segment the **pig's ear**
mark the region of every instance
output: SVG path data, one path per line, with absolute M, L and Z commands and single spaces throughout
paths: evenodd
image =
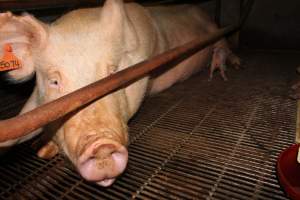
M 34 52 L 38 52 L 42 48 L 45 46 L 47 35 L 46 26 L 33 17 L 27 14 L 20 16 L 15 16 L 8 12 L 6 13 L 0 13 L 0 56 L 2 57 L 4 53 L 4 45 L 9 44 L 11 45 L 13 54 L 18 58 L 21 63 L 22 67 L 18 69 L 10 71 L 7 74 L 9 79 L 15 82 L 19 82 L 30 79 L 34 74 L 35 70 L 34 63 Z
M 118 52 L 119 53 L 130 52 L 136 49 L 138 45 L 138 39 L 136 31 L 134 28 L 132 23 L 128 17 L 123 0 L 106 0 L 102 9 L 100 21 L 102 35 L 101 36 L 102 41 L 106 41 L 106 46 L 114 49 L 108 49 L 114 53 Z

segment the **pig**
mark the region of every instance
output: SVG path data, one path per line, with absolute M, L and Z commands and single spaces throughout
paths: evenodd
M 22 64 L 22 68 L 10 71 L 6 75 L 12 82 L 22 82 L 36 76 L 36 84 L 32 94 L 23 108 L 21 114 L 53 100 L 151 57 L 196 38 L 212 33 L 218 29 L 214 23 L 200 7 L 195 5 L 182 5 L 151 7 L 144 7 L 135 3 L 125 3 L 120 0 L 106 0 L 102 7 L 81 9 L 72 11 L 50 24 L 46 24 L 27 14 L 16 16 L 9 12 L 0 14 L 0 47 L 10 43 L 13 52 Z M 211 61 L 210 78 L 215 70 L 219 69 L 223 78 L 227 79 L 224 72 L 226 64 L 240 65 L 239 58 L 230 50 L 225 38 L 221 40 L 181 62 L 174 67 L 153 76 L 151 74 L 79 110 L 24 137 L 4 142 L 0 144 L 2 148 L 8 148 L 13 145 L 23 142 L 29 139 L 43 131 L 51 135 L 49 142 L 36 153 L 42 158 L 50 158 L 62 151 L 70 160 L 84 179 L 105 187 L 110 185 L 115 181 L 116 177 L 124 172 L 128 159 L 127 145 L 128 141 L 128 121 L 137 111 L 146 95 L 154 94 L 164 90 L 179 81 L 183 81 L 193 74 L 205 68 Z M 4 50 L 0 49 L 0 56 Z

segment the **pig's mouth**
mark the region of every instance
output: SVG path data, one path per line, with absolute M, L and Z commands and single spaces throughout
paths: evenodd
M 82 154 L 80 155 L 76 165 L 78 170 L 82 177 L 88 181 L 95 182 L 100 185 L 105 187 L 110 186 L 114 182 L 116 177 L 122 173 L 125 169 L 127 164 L 128 156 L 128 152 L 126 148 L 122 145 L 115 141 L 110 139 L 100 139 L 87 146 Z
M 96 183 L 99 185 L 105 187 L 107 187 L 113 184 L 115 180 L 115 178 L 111 178 L 109 179 L 105 179 L 99 182 Z

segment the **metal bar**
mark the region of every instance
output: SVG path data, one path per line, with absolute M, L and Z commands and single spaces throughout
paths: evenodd
M 242 26 L 242 22 L 244 22 L 250 11 L 248 7 L 244 16 L 240 22 L 236 25 L 229 26 L 221 29 L 205 37 L 198 38 L 183 45 L 176 47 L 156 56 L 127 68 L 112 75 L 75 91 L 71 93 L 39 107 L 33 110 L 18 116 L 8 119 L 0 121 L 0 142 L 2 142 L 24 136 L 39 128 L 64 116 L 67 114 L 83 108 L 88 105 L 104 96 L 117 90 L 123 88 L 140 79 L 156 69 L 162 67 L 170 66 L 175 61 L 180 61 L 188 57 L 205 48 L 211 44 L 219 40 L 223 37 L 237 31 Z M 252 4 L 253 0 L 249 0 L 249 8 Z

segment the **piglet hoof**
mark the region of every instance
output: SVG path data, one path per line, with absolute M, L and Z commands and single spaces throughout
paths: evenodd
M 38 156 L 39 157 L 45 159 L 50 159 L 54 157 L 59 151 L 59 149 L 57 145 L 52 141 L 51 141 L 48 143 L 39 150 L 37 154 Z
M 220 67 L 220 71 L 221 77 L 222 77 L 224 81 L 228 81 L 228 79 L 225 73 L 226 67 L 227 69 L 226 65 L 224 65 Z
M 103 140 L 99 139 L 101 140 L 95 142 L 87 147 L 85 151 L 81 154 L 77 162 L 77 167 L 82 177 L 88 181 L 95 182 L 99 185 L 105 187 L 110 186 L 114 182 L 116 177 L 122 173 L 125 169 L 127 164 L 128 156 L 128 152 L 126 148 L 122 145 L 114 141 L 107 139 Z
M 225 73 L 226 69 L 227 68 L 225 64 L 220 64 L 222 65 L 212 65 L 210 69 L 209 81 L 211 81 L 212 80 L 214 71 L 216 71 L 218 69 L 220 71 L 221 77 L 222 77 L 224 81 L 228 81 L 228 79 Z

